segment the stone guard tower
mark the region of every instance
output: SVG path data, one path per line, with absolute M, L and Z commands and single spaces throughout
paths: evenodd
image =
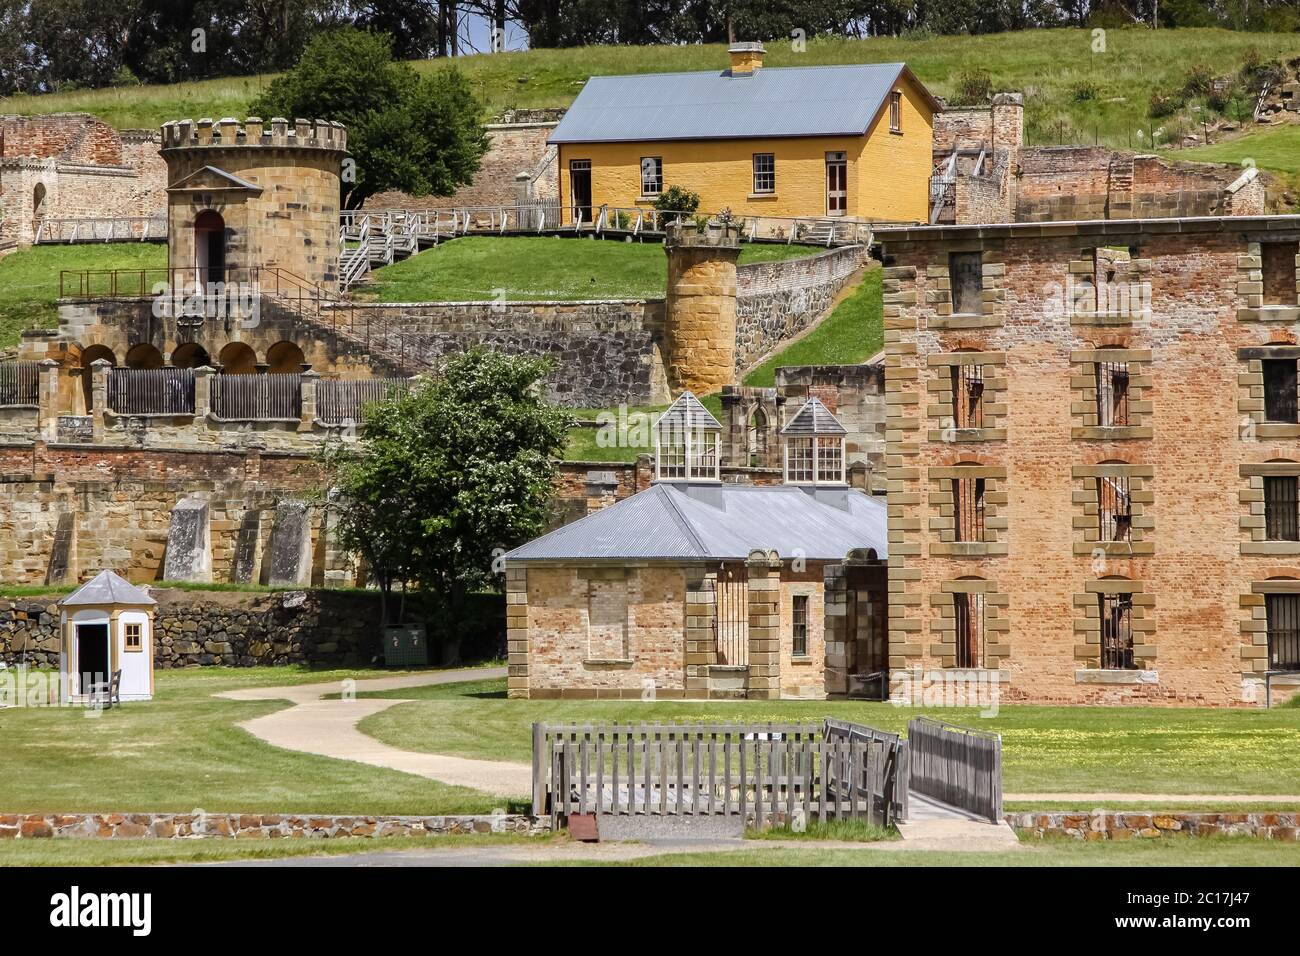
M 250 281 L 253 267 L 276 267 L 314 284 L 334 289 L 340 248 L 339 204 L 342 163 L 347 154 L 345 129 L 340 123 L 321 120 L 247 119 L 224 118 L 215 123 L 210 119 L 172 121 L 163 125 L 161 154 L 168 168 L 169 268 L 202 283 Z
M 702 232 L 691 224 L 673 223 L 666 227 L 665 248 L 668 259 L 665 360 L 668 382 L 674 395 L 686 389 L 700 395 L 710 393 L 736 381 L 737 289 L 736 265 L 740 250 L 738 227 L 730 224 L 709 224 Z

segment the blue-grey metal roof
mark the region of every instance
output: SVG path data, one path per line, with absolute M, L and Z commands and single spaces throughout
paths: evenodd
M 809 560 L 841 560 L 853 549 L 873 549 L 882 560 L 887 556 L 886 503 L 854 488 L 810 489 L 787 486 L 660 482 L 632 496 L 553 531 L 506 554 L 507 562 L 553 562 L 666 560 L 744 560 L 754 550 L 775 550 L 785 560 L 801 556 Z
M 812 396 L 800 409 L 785 427 L 781 430 L 784 435 L 847 435 L 847 430 L 819 399 Z
M 752 74 L 731 76 L 728 71 L 650 74 L 591 77 L 549 138 L 550 144 L 566 143 L 843 135 L 861 135 L 867 130 L 907 67 L 902 62 L 790 68 L 761 68 Z
M 682 431 L 704 430 L 709 431 L 722 431 L 722 426 L 712 414 L 688 389 L 682 393 L 660 417 L 656 422 L 656 428 L 661 430 Z
M 88 582 L 58 603 L 65 607 L 96 605 L 112 605 L 151 606 L 157 603 L 142 590 L 131 584 L 111 570 L 103 570 Z

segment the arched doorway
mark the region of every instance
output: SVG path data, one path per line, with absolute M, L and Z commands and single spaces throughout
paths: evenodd
M 217 357 L 223 374 L 254 374 L 257 370 L 257 363 L 256 356 L 252 348 L 245 343 L 233 342 L 223 347 Z
M 117 365 L 115 353 L 107 345 L 95 344 L 84 349 L 81 354 L 82 380 L 85 414 L 93 413 L 93 378 L 91 366 L 96 361 L 103 359 L 113 365 Z
M 196 260 L 196 270 L 198 281 L 206 286 L 209 283 L 224 282 L 226 269 L 225 258 L 225 227 L 223 217 L 214 210 L 205 210 L 196 217 L 194 225 L 194 244 Z
M 200 344 L 191 342 L 180 345 L 172 352 L 171 363 L 175 368 L 193 369 L 211 365 L 211 360 L 208 352 Z
M 47 190 L 45 184 L 37 183 L 33 189 L 32 204 L 32 219 L 33 237 L 38 230 L 46 214 L 46 206 Z
M 148 343 L 140 343 L 130 349 L 127 353 L 125 361 L 126 367 L 133 369 L 158 369 L 164 366 L 162 354 L 156 347 Z
M 301 372 L 305 357 L 301 348 L 291 341 L 281 341 L 271 346 L 268 350 L 266 355 L 269 373 L 296 373 Z

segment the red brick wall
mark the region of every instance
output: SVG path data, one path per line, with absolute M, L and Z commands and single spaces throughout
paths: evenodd
M 0 116 L 0 157 L 19 157 L 56 158 L 67 162 L 96 165 L 123 165 L 122 139 L 113 128 L 87 114 L 51 114 L 38 116 Z

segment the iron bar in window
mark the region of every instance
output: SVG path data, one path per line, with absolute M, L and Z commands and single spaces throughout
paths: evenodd
M 714 611 L 712 626 L 716 656 L 719 664 L 742 666 L 748 664 L 748 619 L 747 566 L 742 562 L 719 564 L 714 585 L 715 593 Z
M 1101 666 L 1105 669 L 1134 669 L 1132 622 L 1132 595 L 1128 593 L 1099 594 L 1099 604 L 1101 635 Z
M 985 480 L 981 478 L 960 478 L 952 480 L 955 540 L 959 542 L 981 542 L 985 540 Z
M 984 428 L 982 397 L 984 388 L 982 365 L 964 364 L 951 366 L 951 383 L 953 406 L 953 416 L 956 429 Z
M 1265 536 L 1267 540 L 1280 541 L 1293 541 L 1300 540 L 1300 524 L 1297 513 L 1297 478 L 1292 476 L 1271 477 L 1264 477 L 1265 507 Z
M 1105 542 L 1127 542 L 1131 540 L 1132 515 L 1129 479 L 1125 477 L 1098 477 L 1097 482 L 1099 540 Z
M 1265 419 L 1270 422 L 1297 423 L 1297 361 L 1289 359 L 1280 360 L 1272 359 L 1262 361 L 1264 383 Z
M 984 595 L 979 593 L 956 593 L 954 597 L 955 635 L 956 645 L 955 663 L 957 667 L 968 668 L 982 667 L 985 626 L 985 606 Z
M 1268 653 L 1269 668 L 1273 670 L 1295 671 L 1300 669 L 1300 594 L 1268 594 L 1266 598 Z
M 1129 372 L 1127 362 L 1106 362 L 1096 362 L 1096 388 L 1098 425 L 1105 427 L 1123 427 L 1129 425 Z

